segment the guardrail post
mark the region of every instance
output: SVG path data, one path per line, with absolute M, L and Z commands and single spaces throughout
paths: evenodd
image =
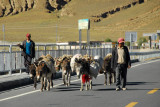
M 98 51 L 97 51 L 96 52 L 96 55 L 98 55 Z M 97 45 L 96 43 L 96 51 L 97 50 Z
M 70 56 L 71 54 L 71 44 L 69 50 L 70 48 Z
M 135 59 L 135 55 L 133 55 L 133 59 Z
M 46 56 L 46 46 L 45 44 L 44 49 L 45 53 L 44 53 Z
M 10 68 L 9 75 L 13 74 L 12 73 L 12 46 L 11 44 L 9 49 L 10 57 Z
M 50 53 L 52 57 L 54 57 L 53 54 L 53 45 L 51 45 L 51 48 Z
M 103 59 L 105 51 L 104 50 L 104 43 L 102 46 L 102 52 L 101 56 Z
M 60 46 L 58 44 L 58 56 L 56 57 L 60 57 Z
M 104 43 L 104 58 L 106 55 L 106 45 Z
M 37 47 L 37 58 L 39 58 L 39 44 Z
M 20 75 L 22 72 L 22 57 L 20 53 Z M 21 53 L 21 49 L 20 47 L 20 51 Z

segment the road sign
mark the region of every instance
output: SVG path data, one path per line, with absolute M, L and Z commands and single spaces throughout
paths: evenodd
M 151 40 L 155 40 L 153 41 L 157 40 L 157 34 L 156 33 L 151 36 Z
M 160 37 L 160 30 L 157 30 L 157 33 Z
M 125 32 L 125 41 L 127 41 L 136 42 L 137 40 L 137 32 Z
M 90 23 L 89 19 L 81 19 L 79 20 L 78 21 L 78 28 L 79 30 L 84 29 L 89 29 L 90 25 Z
M 151 36 L 155 34 L 156 33 L 143 33 L 143 36 Z
M 143 36 L 150 36 L 151 38 L 151 40 L 157 40 L 157 33 L 143 33 Z

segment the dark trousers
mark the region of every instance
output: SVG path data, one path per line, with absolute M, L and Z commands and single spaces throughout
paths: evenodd
M 122 81 L 122 88 L 125 88 L 126 86 L 127 72 L 127 68 L 125 64 L 118 64 L 116 68 L 116 85 L 119 89 L 121 84 L 121 79 Z
M 26 72 L 29 73 L 29 66 L 31 65 L 32 59 L 30 56 L 26 55 L 25 57 L 24 55 L 24 65 L 26 68 Z

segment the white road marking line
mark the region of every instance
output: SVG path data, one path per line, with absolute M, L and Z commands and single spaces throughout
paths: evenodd
M 130 67 L 132 68 L 142 65 L 148 64 L 151 63 L 160 61 L 160 60 L 157 60 L 148 62 L 140 64 L 138 64 Z
M 32 91 L 25 93 L 14 96 L 2 99 L 0 99 L 0 102 L 4 101 L 15 98 L 23 96 L 34 93 L 39 92 L 41 91 L 39 90 L 34 90 L 36 91 Z M 63 83 L 59 83 L 61 84 L 54 85 L 53 87 L 57 87 L 63 85 Z M 71 81 L 72 83 L 80 80 L 81 79 L 79 79 Z
M 25 93 L 14 96 L 2 99 L 0 99 L 0 102 L 4 101 L 15 98 L 23 96 L 34 93 L 39 92 L 41 91 L 39 90 L 34 90 L 36 91 L 32 91 Z M 140 64 L 135 65 L 130 68 L 132 68 L 142 65 L 154 62 L 160 61 L 160 60 L 155 60 L 157 61 L 152 61 Z M 59 83 L 61 84 L 54 85 L 53 87 L 57 87 L 63 85 L 63 83 Z M 81 79 L 79 79 L 71 81 L 72 83 L 80 80 Z M 100 74 L 97 76 L 102 76 L 104 74 Z
M 138 64 L 136 65 L 130 67 L 133 68 L 141 65 L 143 64 Z
M 37 92 L 41 91 L 40 90 L 36 90 L 34 91 L 33 91 L 25 93 L 18 95 L 6 98 L 2 99 L 0 99 L 0 102 L 11 99 L 23 96 Z

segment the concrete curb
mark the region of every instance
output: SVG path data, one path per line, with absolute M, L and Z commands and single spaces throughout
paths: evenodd
M 33 84 L 33 80 L 30 78 L 28 74 L 24 73 L 22 74 L 14 75 L 14 74 L 10 76 L 1 77 L 0 80 L 0 91 L 3 91 L 19 87 L 31 84 Z M 56 77 L 53 78 L 55 79 L 62 78 L 62 72 L 58 72 L 57 74 L 56 72 Z M 133 60 L 131 60 L 131 63 L 139 62 L 139 60 L 137 59 Z M 76 73 L 72 73 L 71 75 L 74 76 L 72 75 L 76 75 Z
M 30 78 L 28 74 L 24 73 L 22 74 L 9 76 L 7 77 L 8 76 L 0 78 L 0 91 L 3 91 L 19 87 L 26 85 L 33 84 L 33 80 Z M 56 77 L 53 78 L 55 79 L 62 78 L 62 72 L 58 72 L 57 74 L 56 72 Z M 76 74 L 77 73 L 73 73 L 71 74 L 72 76 Z

